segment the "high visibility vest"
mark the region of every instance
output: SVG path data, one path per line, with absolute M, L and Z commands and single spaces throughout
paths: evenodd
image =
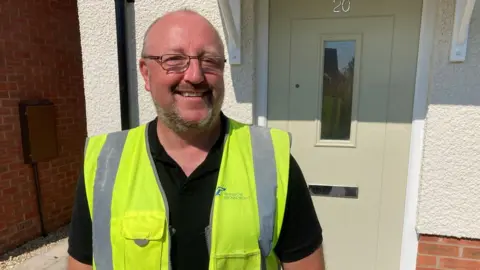
M 114 269 L 136 270 L 151 269 L 171 270 L 170 252 L 172 228 L 169 227 L 168 203 L 154 164 L 148 143 L 146 124 L 132 129 L 88 138 L 85 148 L 84 174 L 87 199 L 92 222 L 93 244 L 93 269 L 105 270 Z M 205 230 L 206 241 L 209 252 L 209 270 L 263 270 L 280 269 L 280 264 L 273 250 L 276 244 L 281 230 L 287 193 L 290 155 L 290 137 L 288 133 L 274 129 L 245 125 L 229 119 L 220 169 L 210 215 L 210 224 Z

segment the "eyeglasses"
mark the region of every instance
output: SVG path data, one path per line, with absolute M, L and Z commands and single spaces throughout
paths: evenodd
M 190 64 L 190 59 L 198 59 L 203 72 L 208 72 L 219 73 L 223 72 L 224 66 L 227 60 L 222 57 L 208 56 L 191 56 L 180 54 L 164 54 L 166 55 L 158 56 L 146 55 L 141 58 L 154 60 L 158 62 L 164 70 L 171 72 L 183 72 L 187 70 Z

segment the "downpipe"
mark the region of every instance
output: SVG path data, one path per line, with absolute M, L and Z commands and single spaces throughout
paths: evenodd
M 115 0 L 116 34 L 117 32 L 117 48 L 118 66 L 119 88 L 120 102 L 121 122 L 121 126 L 122 130 L 124 130 L 132 128 L 132 124 L 130 120 L 130 106 L 129 91 L 130 93 L 129 84 L 127 54 L 127 43 L 126 16 L 126 3 L 134 3 L 134 0 Z

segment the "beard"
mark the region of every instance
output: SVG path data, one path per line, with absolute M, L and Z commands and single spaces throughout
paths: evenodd
M 210 95 L 204 98 L 205 106 L 208 109 L 206 117 L 198 121 L 192 121 L 184 119 L 181 115 L 181 113 L 175 102 L 169 106 L 163 107 L 157 102 L 152 98 L 157 114 L 158 118 L 163 124 L 176 133 L 183 133 L 189 131 L 205 131 L 211 128 L 215 123 L 216 118 L 220 115 L 221 110 L 223 103 L 224 96 L 223 91 L 215 91 L 210 87 Z M 170 91 L 175 95 L 175 90 Z M 218 96 L 215 96 L 214 93 L 218 93 Z

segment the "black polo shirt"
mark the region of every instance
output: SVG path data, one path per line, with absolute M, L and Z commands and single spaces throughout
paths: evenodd
M 148 140 L 159 177 L 167 197 L 170 214 L 170 226 L 175 229 L 171 241 L 171 257 L 173 270 L 208 269 L 209 258 L 205 235 L 205 227 L 209 224 L 210 210 L 216 184 L 221 161 L 223 143 L 225 134 L 226 119 L 222 114 L 222 133 L 202 164 L 188 177 L 184 173 L 178 164 L 169 156 L 160 143 L 157 136 L 156 119 L 148 123 Z M 283 225 L 279 240 L 274 250 L 282 262 L 290 262 L 299 260 L 311 254 L 322 242 L 322 231 L 314 209 L 304 177 L 295 159 L 291 157 L 288 191 Z M 92 224 L 87 202 L 83 173 L 81 173 L 78 182 L 70 227 L 68 252 L 70 256 L 83 263 L 92 265 Z

